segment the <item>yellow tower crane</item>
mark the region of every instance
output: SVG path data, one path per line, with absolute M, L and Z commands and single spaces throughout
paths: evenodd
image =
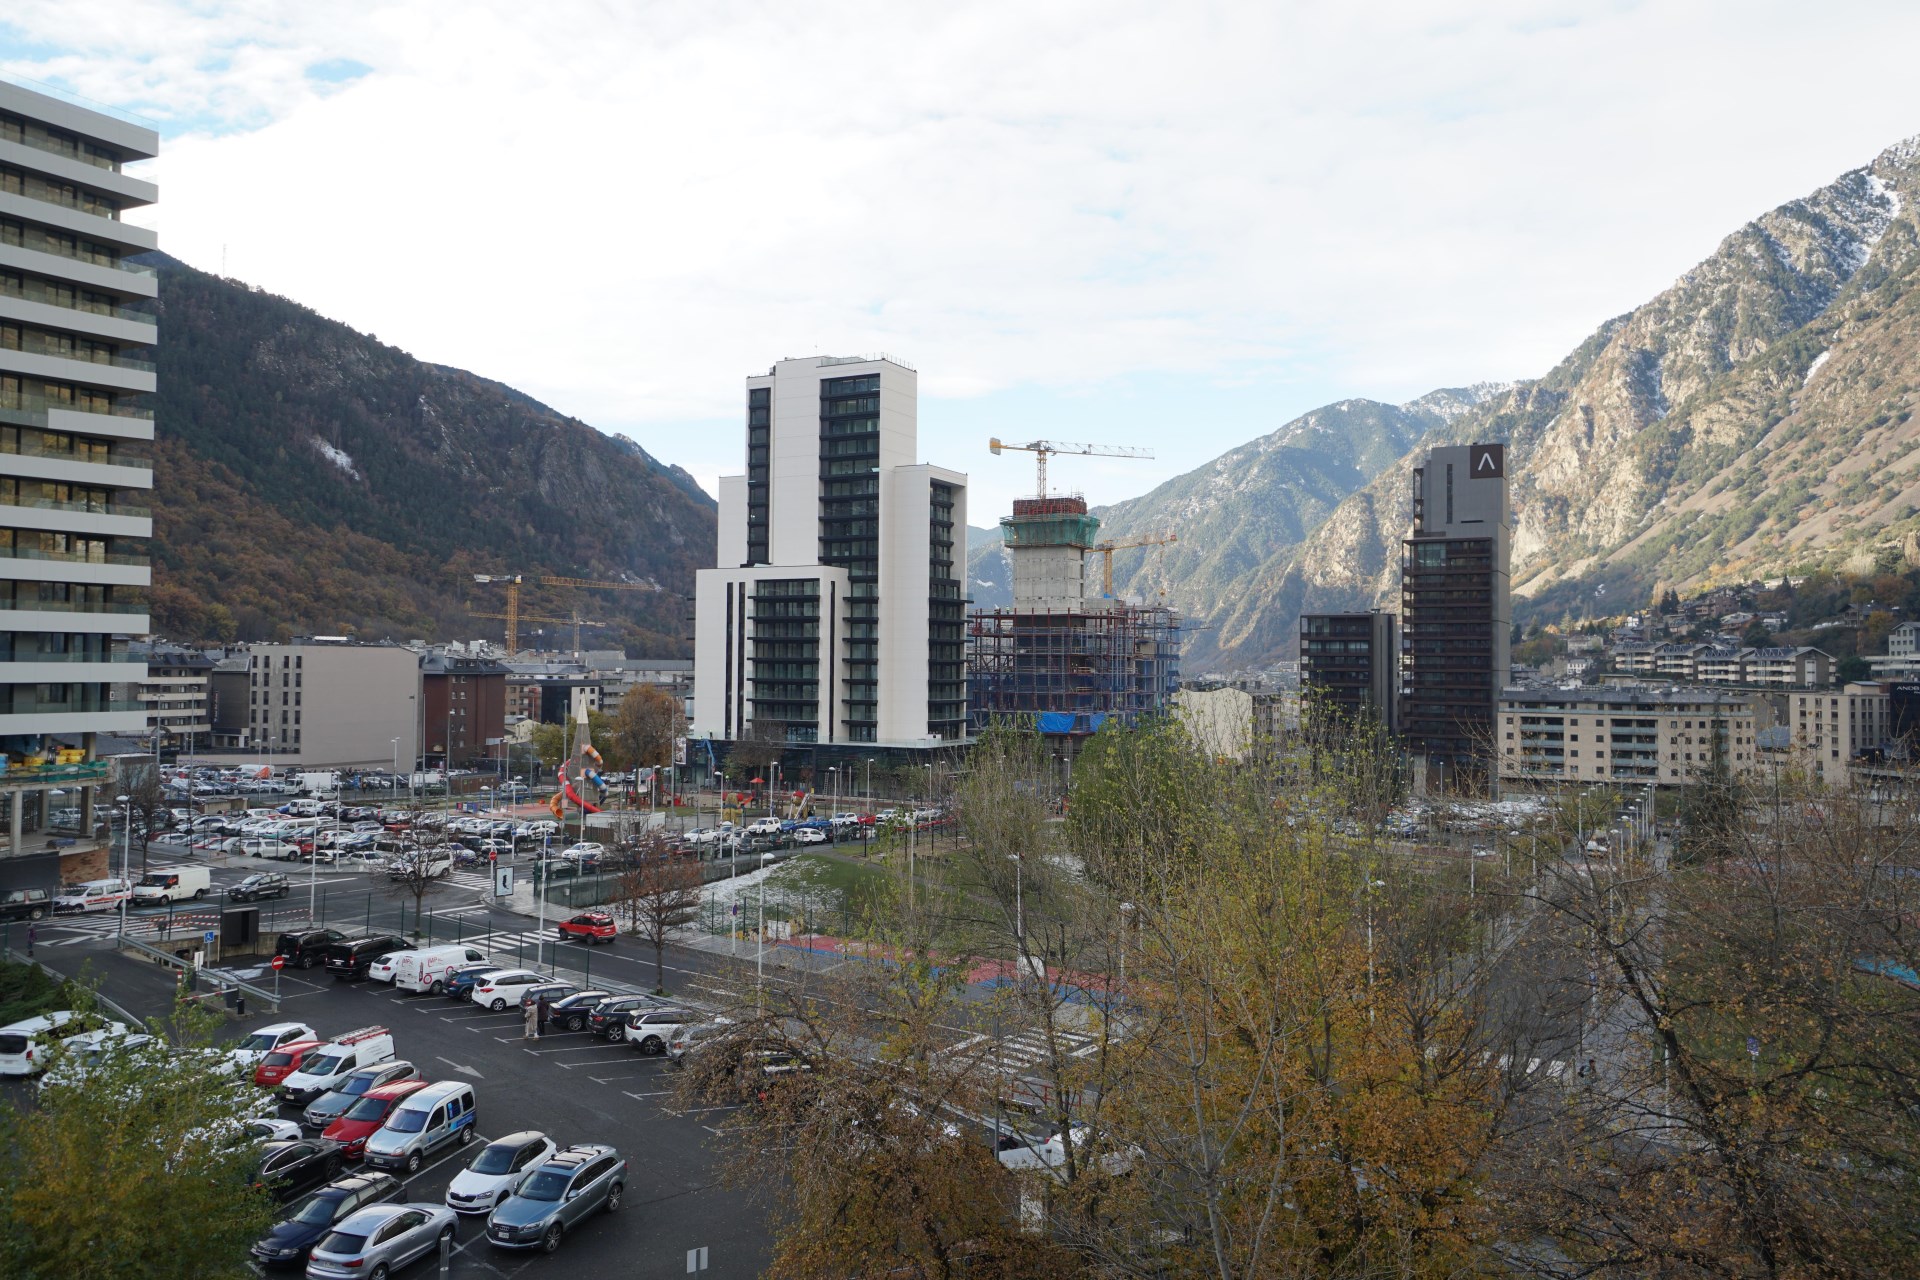
M 582 618 L 576 610 L 570 618 L 553 617 L 518 613 L 514 614 L 481 612 L 469 607 L 468 616 L 481 619 L 508 620 L 512 627 L 517 642 L 517 626 L 518 622 L 539 623 L 550 623 L 565 626 L 569 625 L 573 628 L 574 642 L 573 648 L 576 655 L 580 652 L 580 628 L 585 627 L 607 627 L 615 624 Z M 509 651 L 509 656 L 518 651 L 517 647 Z
M 520 615 L 520 597 L 524 579 L 521 574 L 472 574 L 473 582 L 480 584 L 504 584 L 507 590 L 506 611 L 500 614 L 485 614 L 473 612 L 469 606 L 471 616 L 503 619 L 506 621 L 505 640 L 509 657 L 518 652 L 518 638 Z
M 1098 543 L 1091 549 L 1103 555 L 1103 594 L 1107 597 L 1113 596 L 1113 554 L 1116 550 L 1143 547 L 1161 546 L 1178 542 L 1177 534 L 1170 532 L 1161 534 L 1151 534 L 1123 540 L 1109 540 Z
M 1117 446 L 1068 443 L 1040 440 L 1031 441 L 1025 444 L 1009 444 L 992 437 L 989 443 L 990 452 L 997 456 L 1007 450 L 1032 452 L 1036 455 L 1037 473 L 1036 497 L 1047 498 L 1047 463 L 1050 455 L 1056 454 L 1153 459 L 1152 450 Z

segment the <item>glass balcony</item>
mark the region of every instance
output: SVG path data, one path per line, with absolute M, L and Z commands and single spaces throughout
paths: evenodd
M 0 559 L 21 559 L 66 562 L 70 563 L 151 567 L 150 555 L 83 551 L 64 552 L 13 546 L 0 546 Z
M 152 372 L 156 369 L 153 362 L 118 354 L 112 354 L 102 351 L 75 350 L 48 340 L 42 335 L 32 332 L 22 335 L 21 345 L 17 349 L 23 353 L 103 365 L 143 372 Z
M 53 287 L 36 280 L 26 280 L 18 287 L 0 286 L 0 296 L 13 297 L 24 301 L 145 324 L 157 324 L 157 317 L 150 311 L 137 306 L 90 300 L 81 297 L 70 287 Z
M 81 462 L 151 469 L 153 460 L 151 456 L 134 452 L 119 446 L 101 447 L 100 443 L 90 441 L 81 446 L 68 439 L 65 444 L 49 443 L 36 435 L 10 439 L 0 432 L 0 454 L 45 457 Z M 45 429 L 47 420 L 44 414 L 36 415 L 29 411 L 0 408 L 0 423 L 17 423 L 23 426 Z
M 150 605 L 143 603 L 38 600 L 30 598 L 0 598 L 0 610 L 19 611 L 39 611 L 69 613 L 111 615 L 139 615 L 149 612 Z
M 75 140 L 52 136 L 40 129 L 30 126 L 16 133 L 10 130 L 0 134 L 0 140 L 8 141 L 46 153 L 81 162 L 103 170 L 117 173 L 122 171 L 120 160 L 102 154 L 92 145 Z M 90 106 L 91 104 L 81 102 L 77 105 Z
M 107 502 L 89 501 L 63 501 L 41 498 L 16 497 L 11 499 L 0 497 L 0 511 L 9 507 L 52 510 L 129 517 L 150 518 L 152 514 L 150 507 L 116 501 Z

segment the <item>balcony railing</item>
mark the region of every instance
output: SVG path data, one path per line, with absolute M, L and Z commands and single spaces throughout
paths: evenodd
M 10 507 L 40 509 L 115 516 L 150 518 L 152 513 L 149 507 L 130 503 L 87 501 L 65 501 L 42 498 L 15 497 L 11 499 L 0 498 L 0 510 Z
M 0 559 L 27 559 L 82 564 L 116 565 L 138 567 L 151 567 L 150 555 L 84 551 L 52 551 L 43 549 L 0 545 Z
M 142 603 L 66 601 L 57 601 L 0 597 L 0 610 L 25 611 L 42 611 L 87 614 L 116 615 L 133 615 L 144 614 L 150 611 L 150 605 Z
M 82 697 L 64 701 L 42 701 L 38 699 L 16 697 L 11 700 L 0 697 L 0 715 L 19 715 L 98 714 L 124 712 L 142 712 L 148 709 L 143 702 L 136 700 Z
M 18 287 L 0 287 L 0 296 L 19 298 L 24 301 L 90 314 L 105 316 L 150 325 L 157 324 L 157 317 L 150 311 L 137 306 L 85 300 L 73 289 L 56 290 L 36 281 L 26 280 Z
M 27 354 L 97 364 L 143 372 L 153 372 L 156 366 L 151 362 L 123 355 L 99 351 L 79 351 L 61 348 L 35 333 L 24 334 L 17 350 Z
M 0 439 L 0 454 L 43 457 L 89 463 L 150 469 L 153 461 L 151 456 L 114 446 L 103 449 L 97 447 L 82 449 L 69 444 L 65 447 L 50 445 L 39 439 L 24 438 L 14 441 Z M 37 421 L 32 413 L 0 408 L 0 423 L 13 423 L 43 430 L 47 429 L 46 416 L 40 415 Z
M 139 276 L 156 277 L 158 272 L 152 267 L 131 262 L 117 254 L 87 251 L 75 246 L 70 248 L 59 240 L 47 236 L 30 234 L 16 247 Z
M 16 649 L 10 652 L 0 652 L 0 663 L 125 663 L 132 660 L 125 651 L 100 653 L 44 653 L 21 649 Z M 4 668 L 0 668 L 0 675 L 4 675 Z
M 94 153 L 92 148 L 84 144 L 52 138 L 35 129 L 22 130 L 22 136 L 3 139 L 42 152 L 85 163 L 97 168 L 116 173 L 122 172 L 120 162 Z M 98 110 L 96 105 L 80 99 L 80 105 Z
M 74 784 L 104 783 L 109 775 L 109 762 L 98 761 L 73 764 L 8 764 L 3 777 L 8 783 L 25 781 Z

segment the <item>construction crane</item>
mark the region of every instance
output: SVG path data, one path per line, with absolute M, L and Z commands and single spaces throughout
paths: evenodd
M 1107 597 L 1113 596 L 1113 554 L 1115 550 L 1143 547 L 1161 546 L 1178 542 L 1177 534 L 1169 532 L 1162 534 L 1151 534 L 1124 540 L 1109 540 L 1098 543 L 1091 549 L 1103 555 L 1103 594 Z
M 1007 450 L 1032 452 L 1036 455 L 1037 467 L 1036 497 L 1047 498 L 1047 462 L 1050 455 L 1059 454 L 1152 459 L 1152 450 L 1114 446 L 1055 442 L 1044 440 L 1037 440 L 1022 444 L 1007 444 L 996 438 L 990 438 L 990 452 L 996 456 Z
M 515 642 L 509 650 L 509 658 L 517 651 L 517 627 L 520 622 L 572 625 L 574 634 L 574 653 L 580 653 L 580 630 L 582 626 L 605 627 L 615 624 L 581 618 L 576 610 L 571 618 L 550 617 L 520 613 L 492 613 L 473 610 L 470 606 L 468 616 L 481 619 L 505 620 L 509 622 L 509 632 Z
M 661 591 L 665 589 L 656 584 L 584 579 L 559 576 L 542 576 L 537 580 L 544 585 L 569 586 L 580 588 L 637 591 Z
M 518 636 L 520 617 L 520 597 L 524 575 L 472 574 L 473 582 L 481 584 L 504 584 L 507 589 L 506 611 L 501 614 L 486 614 L 474 613 L 473 616 L 504 619 L 507 623 L 505 636 L 506 649 L 509 656 L 518 652 Z

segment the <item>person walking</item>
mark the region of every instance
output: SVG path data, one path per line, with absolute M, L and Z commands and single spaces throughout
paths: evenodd
M 538 1026 L 538 1012 L 535 1006 L 530 1004 L 524 1009 L 523 1028 L 523 1039 L 530 1040 L 536 1037 Z
M 27 932 L 27 954 L 29 958 L 33 957 L 35 945 L 37 938 L 37 925 L 29 921 Z
M 536 1004 L 538 1028 L 538 1033 L 542 1038 L 547 1034 L 550 1012 L 550 1005 L 549 998 L 543 994 L 538 999 Z

